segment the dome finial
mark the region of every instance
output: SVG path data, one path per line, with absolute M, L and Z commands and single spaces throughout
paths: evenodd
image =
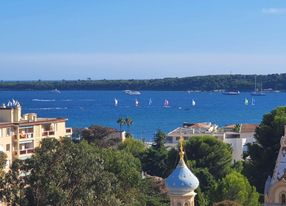
M 180 134 L 180 141 L 179 139 L 180 147 L 180 151 L 179 156 L 180 154 L 180 160 L 184 160 L 184 156 L 183 143 L 184 140 L 182 134 L 181 136 L 181 131 Z

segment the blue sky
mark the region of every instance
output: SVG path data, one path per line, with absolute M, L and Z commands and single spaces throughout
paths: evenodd
M 286 0 L 241 0 L 237 1 L 223 0 L 121 0 L 87 0 L 83 1 L 73 0 L 66 1 L 60 0 L 39 1 L 35 0 L 10 0 L 0 2 L 0 80 L 60 79 L 85 79 L 90 76 L 92 79 L 145 78 L 176 77 L 199 75 L 239 73 L 248 74 L 257 73 L 261 74 L 286 72 Z

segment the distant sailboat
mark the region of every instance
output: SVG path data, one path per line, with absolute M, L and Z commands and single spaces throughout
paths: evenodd
M 136 98 L 135 100 L 135 106 L 138 107 L 139 106 L 139 102 Z
M 166 99 L 165 99 L 163 107 L 169 107 L 169 101 Z
M 115 97 L 114 100 L 114 106 L 118 106 L 118 101 Z
M 152 104 L 152 99 L 150 97 L 148 105 L 151 106 Z
M 53 89 L 52 91 L 51 89 L 51 92 L 60 94 L 61 92 L 61 91 L 57 89 Z
M 249 100 L 246 98 L 245 97 L 244 104 L 247 105 L 249 104 Z
M 196 104 L 195 100 L 193 98 L 192 102 L 192 106 L 195 106 Z
M 255 103 L 255 100 L 256 99 L 252 98 L 251 106 L 252 104 L 254 107 Z
M 250 94 L 253 96 L 265 96 L 266 95 L 263 91 L 262 86 L 262 82 L 261 85 L 261 89 L 260 90 L 258 89 L 256 83 L 257 85 L 256 76 L 255 74 L 255 86 L 254 91 Z

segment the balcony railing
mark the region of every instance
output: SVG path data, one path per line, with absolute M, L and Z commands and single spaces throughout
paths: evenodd
M 19 135 L 20 139 L 32 139 L 34 135 L 33 133 L 23 133 L 25 134 L 21 134 Z
M 20 152 L 20 155 L 28 154 L 30 154 L 34 153 L 34 149 L 32 148 L 30 149 L 20 150 L 19 154 Z
M 15 155 L 19 155 L 17 154 L 21 155 L 32 154 L 34 153 L 34 148 L 30 148 L 28 149 L 20 150 L 18 154 L 18 151 L 14 151 Z
M 42 136 L 46 136 L 44 137 L 49 136 L 54 136 L 55 135 L 55 131 L 44 131 L 43 133 L 42 131 Z

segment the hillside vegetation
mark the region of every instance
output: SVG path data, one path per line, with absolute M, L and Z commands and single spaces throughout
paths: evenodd
M 125 80 L 92 80 L 89 78 L 86 80 L 69 80 L 47 81 L 38 80 L 36 81 L 0 81 L 0 90 L 51 90 L 56 88 L 60 90 L 125 90 L 129 89 L 134 90 L 197 90 L 205 91 L 220 90 L 231 90 L 250 91 L 254 89 L 255 76 L 257 79 L 257 89 L 262 87 L 265 89 L 271 88 L 274 90 L 286 90 L 286 73 L 281 74 L 257 75 L 241 75 L 239 74 L 233 75 L 218 75 L 198 76 L 179 78 L 172 78 L 140 80 L 133 79 Z

